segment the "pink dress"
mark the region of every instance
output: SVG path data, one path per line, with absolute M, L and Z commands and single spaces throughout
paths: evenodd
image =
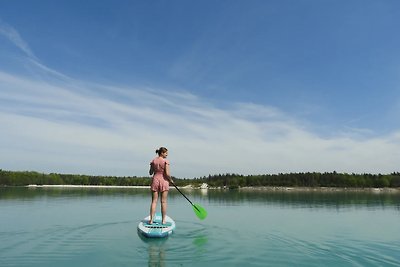
M 168 191 L 169 189 L 169 182 L 168 178 L 165 173 L 165 168 L 168 163 L 169 166 L 169 162 L 168 160 L 161 157 L 156 157 L 149 163 L 153 165 L 153 167 L 154 173 L 151 186 L 151 191 L 159 192 Z

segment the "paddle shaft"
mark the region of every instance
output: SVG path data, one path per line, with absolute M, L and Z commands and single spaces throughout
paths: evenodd
M 188 200 L 191 205 L 195 208 L 196 208 L 196 210 L 200 212 L 200 210 L 191 202 L 189 198 L 188 199 L 184 193 L 183 195 L 183 191 L 182 193 L 179 188 L 172 182 L 171 182 L 176 189 L 187 199 L 185 200 Z

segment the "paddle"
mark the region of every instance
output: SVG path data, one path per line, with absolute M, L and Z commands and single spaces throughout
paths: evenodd
M 171 182 L 176 189 L 187 199 L 192 206 L 193 210 L 198 218 L 202 220 L 206 218 L 207 216 L 207 211 L 202 207 L 198 204 L 193 204 L 180 190 L 173 182 Z

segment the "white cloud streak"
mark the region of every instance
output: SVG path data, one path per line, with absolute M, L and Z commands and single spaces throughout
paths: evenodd
M 17 32 L 3 23 L 0 27 L 0 33 L 8 38 L 28 56 L 27 62 L 32 69 L 46 74 L 37 79 L 0 70 L 0 168 L 15 170 L 34 170 L 46 172 L 76 173 L 110 175 L 146 175 L 150 161 L 156 148 L 162 145 L 169 148 L 173 175 L 180 177 L 196 177 L 218 173 L 260 174 L 265 173 L 321 171 L 388 173 L 397 170 L 400 159 L 400 131 L 377 137 L 368 137 L 350 132 L 327 138 L 315 134 L 301 122 L 275 107 L 255 105 L 250 103 L 235 103 L 224 109 L 211 104 L 207 100 L 185 92 L 167 92 L 153 88 L 146 88 L 106 86 L 74 80 L 41 64 Z
M 6 24 L 0 20 L 0 35 L 2 35 L 10 41 L 24 53 L 29 57 L 33 59 L 36 59 L 36 57 L 32 51 L 31 50 L 28 44 L 23 40 L 18 32 L 12 27 Z
M 232 172 L 246 174 L 310 171 L 377 172 L 395 172 L 400 158 L 400 132 L 381 137 L 356 139 L 350 135 L 324 138 L 310 132 L 288 116 L 275 108 L 242 103 L 234 104 L 228 110 L 209 105 L 206 100 L 189 94 L 165 94 L 155 90 L 110 87 L 89 85 L 79 88 L 83 83 L 64 86 L 33 80 L 2 72 L 0 76 L 0 119 L 2 127 L 0 132 L 2 152 L 0 158 L 4 169 L 33 169 L 48 172 L 64 172 L 113 175 L 146 175 L 148 163 L 157 147 L 163 145 L 169 147 L 174 174 L 179 177 L 196 177 L 216 173 Z M 102 93 L 95 93 L 98 88 L 102 89 Z

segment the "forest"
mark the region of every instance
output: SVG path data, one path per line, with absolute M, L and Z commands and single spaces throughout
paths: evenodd
M 210 175 L 198 178 L 177 178 L 173 177 L 174 181 L 177 186 L 184 186 L 189 185 L 198 186 L 204 183 L 208 183 L 209 187 L 235 189 L 243 187 L 279 186 L 288 187 L 328 187 L 373 188 L 396 188 L 400 187 L 400 172 L 396 172 L 389 174 L 372 174 L 338 173 L 334 171 L 321 173 L 317 172 L 293 173 L 268 174 L 256 175 L 222 174 Z M 24 186 L 33 184 L 36 185 L 96 185 L 119 186 L 149 186 L 151 182 L 151 177 L 138 177 L 134 176 L 128 177 L 106 176 L 81 175 L 73 174 L 62 174 L 52 173 L 48 174 L 31 171 L 9 171 L 0 169 L 0 186 Z

